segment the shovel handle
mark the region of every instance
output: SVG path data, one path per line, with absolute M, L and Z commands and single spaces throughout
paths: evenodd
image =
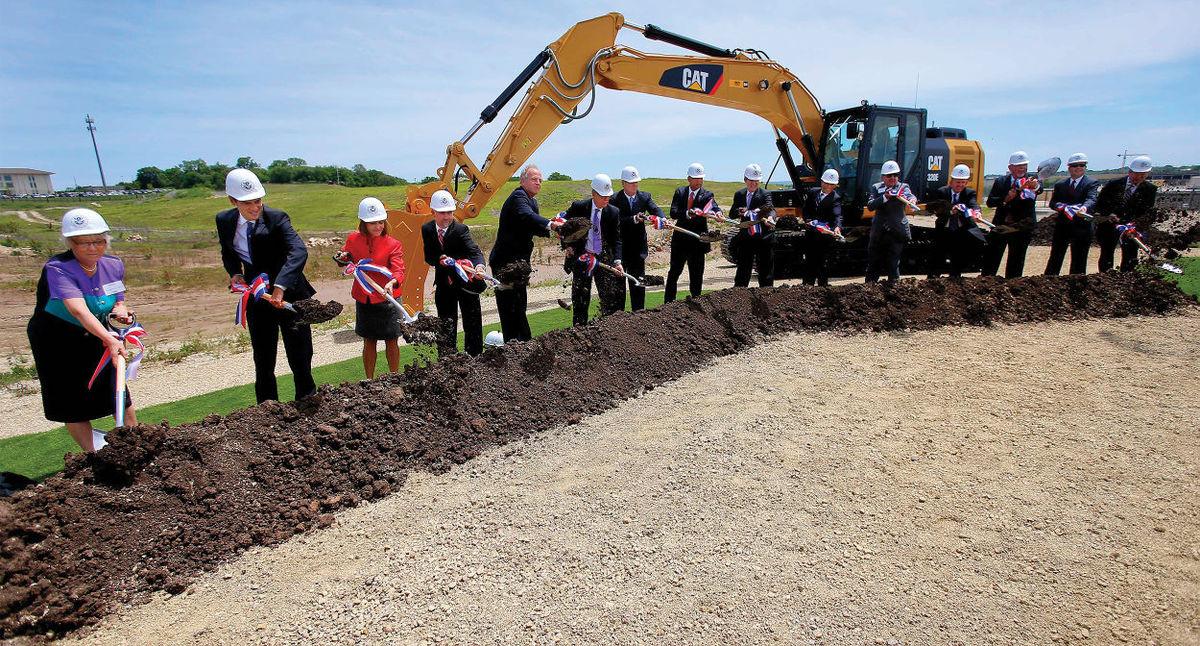
M 632 281 L 636 286 L 641 287 L 642 285 L 641 281 L 637 278 L 625 272 L 607 264 L 598 262 L 597 265 L 602 268 L 614 274 Z
M 124 426 L 126 378 L 126 360 L 124 356 L 120 354 L 115 354 L 112 359 L 115 375 L 114 400 L 115 404 L 114 409 L 114 416 L 115 424 L 118 428 Z
M 408 324 L 413 322 L 417 319 L 408 313 L 406 309 L 386 290 L 370 277 L 364 275 L 363 278 L 372 289 L 382 296 L 399 310 L 405 323 Z

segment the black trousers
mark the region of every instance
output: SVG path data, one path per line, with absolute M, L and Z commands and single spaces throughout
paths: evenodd
M 1133 271 L 1137 267 L 1139 247 L 1133 242 L 1126 239 L 1121 239 L 1117 231 L 1115 222 L 1104 222 L 1096 225 L 1095 232 L 1095 237 L 1100 247 L 1098 266 L 1100 272 L 1108 271 L 1113 268 L 1116 246 L 1120 245 L 1122 253 L 1120 267 L 1120 271 L 1125 272 Z
M 907 241 L 906 237 L 902 233 L 873 228 L 868 241 L 868 261 L 865 276 L 865 282 L 870 283 L 877 282 L 880 276 L 886 274 L 890 281 L 898 281 L 900 276 L 899 267 L 902 253 Z
M 521 285 L 506 289 L 497 289 L 495 292 L 502 333 L 506 344 L 511 342 L 531 340 L 532 337 L 526 313 L 528 300 L 527 285 Z
M 832 236 L 818 232 L 810 228 L 805 234 L 804 245 L 804 264 L 802 274 L 802 280 L 805 285 L 814 285 L 827 286 L 829 282 L 828 256 L 835 242 Z
M 435 305 L 438 318 L 442 320 L 444 327 L 437 346 L 439 358 L 457 353 L 457 331 L 460 309 L 466 352 L 472 356 L 480 355 L 483 348 L 482 320 L 480 300 L 478 295 L 464 290 L 454 285 L 438 284 L 435 289 Z
M 937 278 L 947 267 L 951 253 L 952 246 L 949 239 L 950 235 L 945 222 L 940 222 L 934 231 L 931 240 L 931 251 L 928 259 L 929 263 L 928 267 L 927 278 Z
M 985 240 L 978 229 L 961 227 L 952 229 L 948 226 L 940 232 L 940 240 L 936 243 L 934 255 L 930 259 L 931 264 L 928 278 L 934 278 L 940 275 L 940 268 L 947 260 L 949 263 L 947 275 L 952 278 L 959 278 L 962 274 L 980 254 Z
M 751 274 L 757 261 L 758 286 L 763 287 L 773 286 L 773 256 L 772 239 L 761 236 L 750 236 L 744 233 L 739 235 L 739 239 L 736 244 L 736 269 L 734 287 L 745 287 L 749 286 Z
M 1059 275 L 1068 249 L 1072 252 L 1069 268 L 1069 274 L 1082 274 L 1086 273 L 1087 258 L 1093 238 L 1093 228 L 1089 222 L 1086 226 L 1078 225 L 1072 221 L 1064 221 L 1060 218 L 1055 224 L 1052 240 L 1050 254 L 1044 275 Z
M 282 336 L 287 361 L 292 371 L 297 400 L 315 393 L 316 387 L 311 370 L 313 349 L 311 328 L 308 324 L 294 325 L 289 324 L 295 315 L 275 308 L 265 301 L 258 301 L 251 304 L 247 313 L 247 327 L 249 332 L 255 369 L 255 395 L 258 403 L 279 398 L 275 370 L 279 338 Z
M 600 316 L 605 316 L 624 309 L 625 293 L 625 280 L 603 269 L 597 268 L 592 276 L 587 275 L 581 268 L 572 272 L 572 312 L 573 326 L 587 325 L 591 298 L 591 289 L 594 277 L 600 300 Z
M 981 275 L 988 276 L 995 276 L 999 269 L 1000 262 L 1007 246 L 1008 256 L 1005 272 L 1005 278 L 1015 278 L 1023 276 L 1026 253 L 1032 239 L 1032 230 L 1023 230 L 1011 233 L 991 233 L 987 239 L 987 246 L 984 252 L 983 264 Z
M 702 293 L 703 277 L 707 244 L 678 244 L 678 239 L 672 241 L 669 270 L 665 282 L 664 302 L 673 302 L 676 298 L 679 278 L 686 264 L 689 274 L 689 291 L 692 296 L 698 296 Z

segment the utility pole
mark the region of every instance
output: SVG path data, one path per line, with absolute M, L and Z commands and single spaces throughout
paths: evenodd
M 1118 155 L 1116 155 L 1122 159 L 1122 168 L 1126 167 L 1128 158 L 1146 155 L 1146 153 L 1129 153 L 1126 148 L 1123 153 Z
M 96 142 L 95 135 L 96 129 L 94 125 L 95 121 L 90 116 L 90 114 L 85 114 L 85 122 L 87 125 L 87 129 L 90 133 L 92 141 L 104 191 L 107 192 L 108 189 Z

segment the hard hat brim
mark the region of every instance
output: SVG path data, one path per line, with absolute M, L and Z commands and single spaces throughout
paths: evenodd
M 377 222 L 382 221 L 387 219 L 387 215 L 386 214 L 371 216 L 359 216 L 360 221 L 367 223 Z
M 68 234 L 64 232 L 63 237 L 70 238 L 85 235 L 94 235 L 108 233 L 111 229 L 107 227 L 101 228 L 92 227 L 94 228 L 83 229 L 74 231 Z
M 241 196 L 229 195 L 231 197 L 236 201 L 243 202 L 262 198 L 266 196 L 265 189 L 261 188 L 251 191 Z

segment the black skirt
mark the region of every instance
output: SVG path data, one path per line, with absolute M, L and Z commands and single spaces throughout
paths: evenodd
M 401 316 L 394 306 L 387 302 L 375 304 L 356 301 L 356 316 L 355 331 L 357 335 L 365 339 L 382 340 L 388 340 L 397 339 L 401 333 Z
M 104 351 L 103 342 L 79 326 L 40 310 L 30 320 L 27 331 L 40 385 L 45 416 L 48 420 L 65 423 L 90 421 L 113 415 L 115 409 L 114 392 L 115 369 L 111 361 L 97 378 L 90 390 L 87 384 Z M 132 400 L 127 387 L 126 392 L 126 406 L 132 406 Z

